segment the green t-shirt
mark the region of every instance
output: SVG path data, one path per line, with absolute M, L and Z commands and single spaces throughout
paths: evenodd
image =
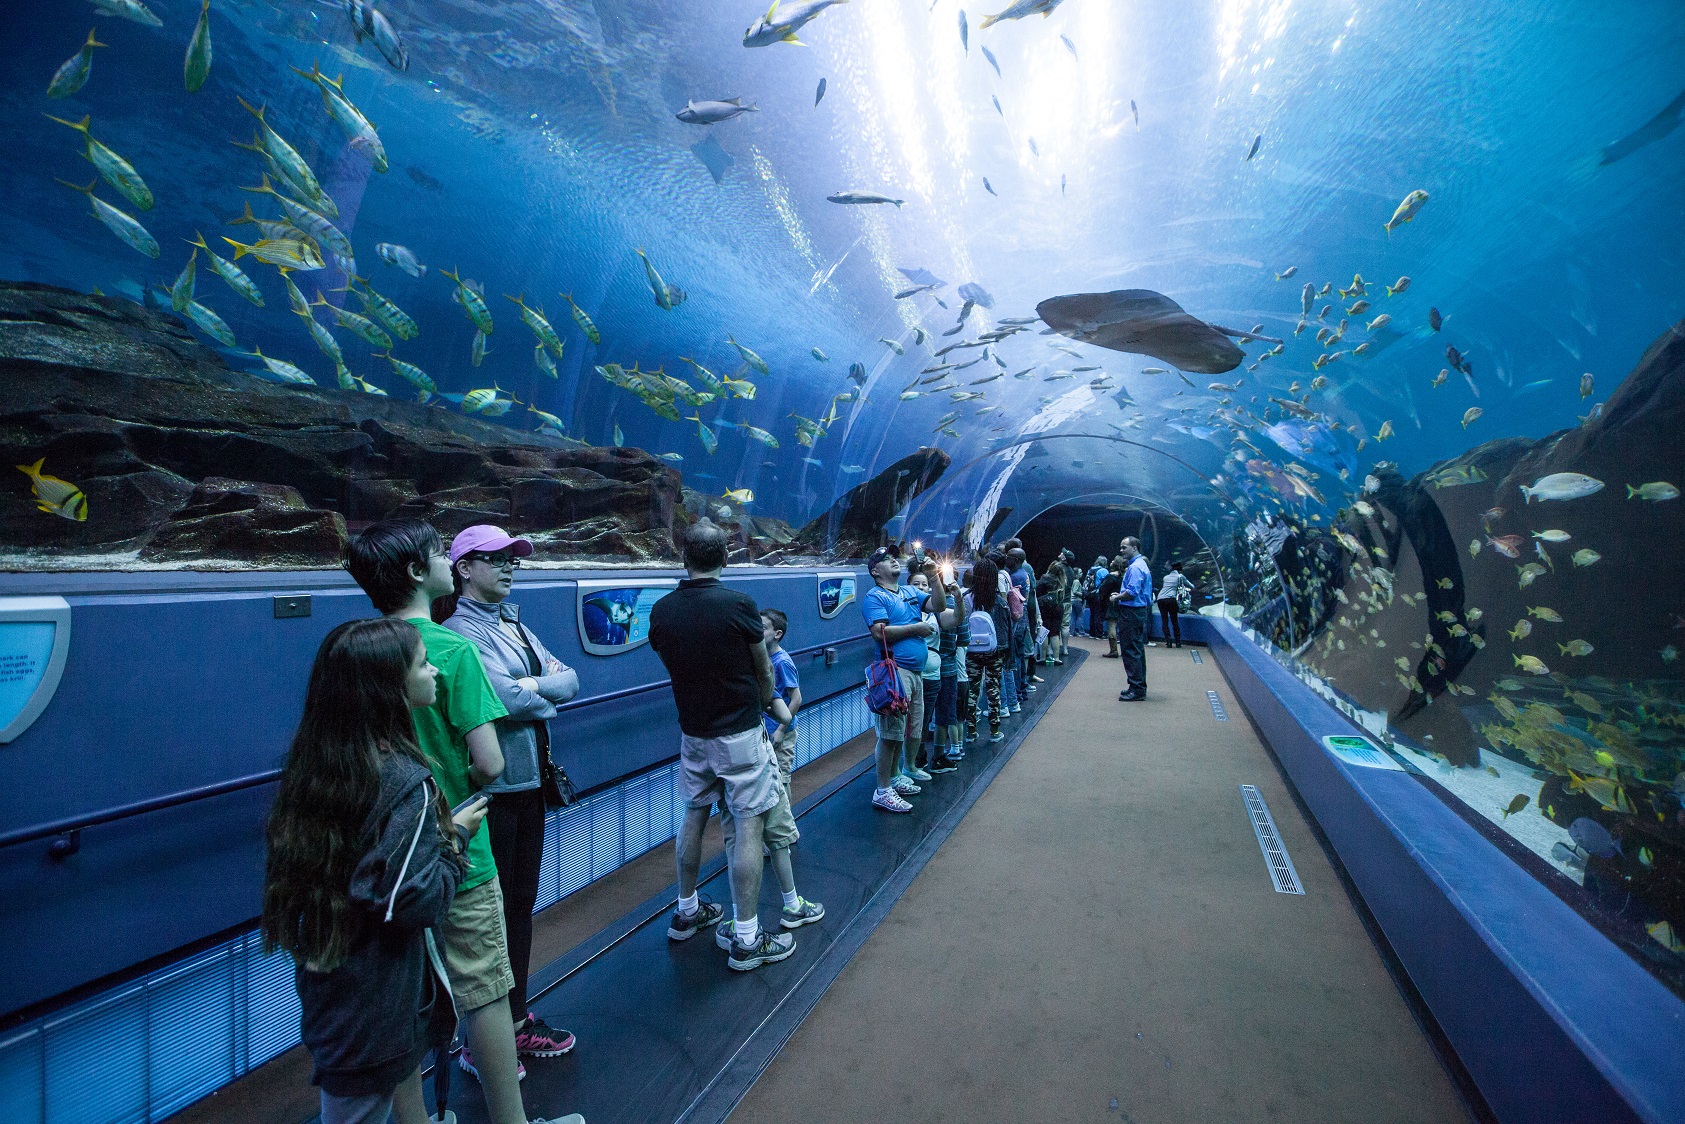
M 419 745 L 448 804 L 455 808 L 479 789 L 470 772 L 471 761 L 465 738 L 467 732 L 483 724 L 507 716 L 508 711 L 493 691 L 474 645 L 456 633 L 421 617 L 410 620 L 420 630 L 429 660 L 438 670 L 436 703 L 431 707 L 412 709 Z M 470 866 L 458 889 L 464 892 L 489 881 L 497 874 L 489 839 L 489 827 L 483 823 L 468 845 L 466 855 Z

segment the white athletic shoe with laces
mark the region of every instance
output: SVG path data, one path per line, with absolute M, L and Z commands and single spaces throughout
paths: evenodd
M 873 807 L 893 813 L 910 813 L 913 809 L 911 804 L 905 800 L 892 789 L 875 791 L 872 800 Z

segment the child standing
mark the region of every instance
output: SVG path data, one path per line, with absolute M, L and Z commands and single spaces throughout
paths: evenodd
M 266 952 L 284 948 L 294 958 L 303 1040 L 312 1057 L 324 1124 L 384 1121 L 392 1111 L 402 1124 L 425 1121 L 419 1066 L 428 1049 L 449 1043 L 457 1025 L 450 992 L 430 931 L 444 922 L 465 869 L 463 855 L 485 816 L 486 801 L 474 801 L 452 817 L 417 746 L 410 709 L 434 704 L 437 669 L 430 664 L 418 630 L 407 622 L 382 619 L 346 622 L 329 633 L 318 650 L 311 673 L 301 722 L 292 743 L 267 828 L 268 852 L 261 928 Z
M 800 837 L 789 798 L 797 741 L 795 715 L 802 703 L 799 678 L 793 658 L 781 647 L 788 625 L 786 614 L 776 609 L 761 610 L 763 639 L 772 664 L 775 693 L 774 704 L 762 718 L 766 736 L 772 743 L 779 773 L 780 800 L 765 816 L 761 838 L 778 882 L 782 899 L 780 926 L 789 931 L 823 919 L 824 905 L 804 899 L 796 888 L 790 849 Z M 729 855 L 735 846 L 735 820 L 725 799 L 718 801 L 724 845 Z M 721 924 L 716 930 L 716 945 L 730 951 L 732 936 L 731 927 Z

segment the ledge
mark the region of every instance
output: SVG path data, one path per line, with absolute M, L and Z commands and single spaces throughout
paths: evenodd
M 1408 773 L 1349 766 L 1322 748 L 1325 735 L 1362 733 L 1225 619 L 1201 617 L 1189 637 L 1207 641 L 1223 672 L 1337 854 L 1408 975 L 1494 1114 L 1503 1121 L 1685 1121 L 1685 1003 Z

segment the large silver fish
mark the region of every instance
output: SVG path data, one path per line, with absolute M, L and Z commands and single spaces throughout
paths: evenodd
M 95 217 L 125 244 L 154 259 L 160 258 L 161 249 L 156 240 L 144 226 L 131 216 L 99 199 L 93 192 L 97 179 L 85 187 L 62 180 L 57 181 L 89 196 Z
M 162 21 L 147 6 L 142 0 L 92 0 L 93 6 L 102 14 L 125 19 L 151 27 L 163 27 Z
M 678 120 L 686 124 L 706 125 L 727 121 L 747 112 L 758 112 L 758 107 L 751 104 L 745 105 L 740 97 L 722 100 L 688 101 L 686 106 L 674 114 Z
M 1035 14 L 1040 14 L 1046 17 L 1064 1 L 1062 0 L 1016 0 L 1004 10 L 993 15 L 986 15 L 979 25 L 979 29 L 985 29 L 1002 20 L 1019 20 Z
M 746 30 L 743 40 L 744 47 L 759 47 L 782 41 L 802 46 L 795 33 L 833 4 L 846 3 L 849 0 L 808 0 L 792 4 L 785 8 L 783 14 L 779 14 L 780 0 L 774 0 L 768 11 Z
M 390 66 L 400 71 L 408 69 L 409 61 L 406 49 L 399 35 L 384 15 L 368 0 L 347 0 L 347 8 L 355 38 L 359 44 L 365 36 L 372 38 L 379 50 Z
M 828 201 L 839 204 L 850 204 L 861 205 L 890 203 L 901 209 L 905 200 L 892 198 L 878 193 L 853 190 L 837 192 L 826 197 Z

